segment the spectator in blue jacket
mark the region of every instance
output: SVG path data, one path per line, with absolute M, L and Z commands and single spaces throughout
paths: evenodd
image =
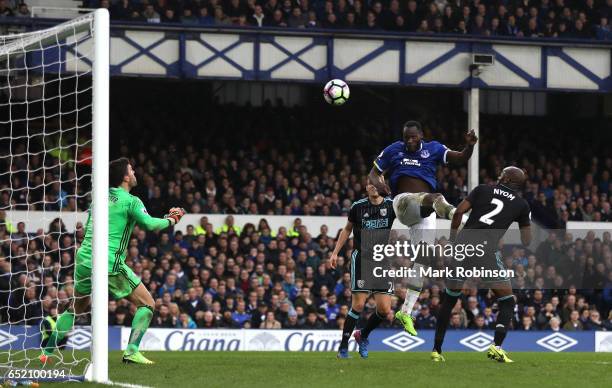
M 424 304 L 419 312 L 416 318 L 416 324 L 417 328 L 422 329 L 435 329 L 436 322 L 436 318 L 430 313 L 430 309 L 428 305 Z
M 236 309 L 231 315 L 232 320 L 233 320 L 238 327 L 243 327 L 244 323 L 251 320 L 252 317 L 246 310 L 245 302 L 241 300 L 237 304 Z

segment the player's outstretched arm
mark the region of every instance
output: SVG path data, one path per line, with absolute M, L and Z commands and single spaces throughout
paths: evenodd
M 458 231 L 459 226 L 460 226 L 462 221 L 463 215 L 471 210 L 472 205 L 468 200 L 464 199 L 458 206 L 456 209 L 451 222 L 451 228 L 449 237 L 450 241 L 455 241 Z
M 169 218 L 158 218 L 150 216 L 141 200 L 139 198 L 135 198 L 130 209 L 130 216 L 135 220 L 138 225 L 146 230 L 160 230 L 176 224 L 176 220 Z
M 457 164 L 461 164 L 465 163 L 469 160 L 472 155 L 474 146 L 478 140 L 474 130 L 470 130 L 465 137 L 466 141 L 466 145 L 462 151 L 455 151 L 449 150 L 446 157 L 448 163 Z
M 379 171 L 375 165 L 368 175 L 368 179 L 371 184 L 375 186 L 379 194 L 384 197 L 390 194 L 390 188 L 386 183 L 384 177 L 383 172 Z
M 337 241 L 331 257 L 330 262 L 331 267 L 335 269 L 337 264 L 337 260 L 338 254 L 348 239 L 353 230 L 353 226 L 352 222 L 348 221 L 344 228 L 342 230 Z

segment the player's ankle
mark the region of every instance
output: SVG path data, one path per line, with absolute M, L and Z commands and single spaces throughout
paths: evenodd
M 128 344 L 128 345 L 125 351 L 124 350 L 124 355 L 128 356 L 138 352 L 138 348 L 137 346 L 132 344 Z

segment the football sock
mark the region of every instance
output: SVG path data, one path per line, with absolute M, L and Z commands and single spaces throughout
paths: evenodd
M 497 299 L 499 311 L 497 316 L 494 337 L 494 344 L 500 348 L 505 338 L 507 333 L 507 329 L 511 321 L 514 308 L 515 304 L 514 295 L 508 295 L 508 296 Z
M 412 314 L 413 309 L 421 293 L 424 281 L 423 277 L 421 275 L 423 269 L 425 268 L 422 264 L 415 262 L 412 268 L 416 271 L 416 275 L 407 278 L 406 290 L 406 297 L 402 306 L 401 311 L 406 314 Z
M 384 318 L 380 316 L 377 310 L 375 312 L 371 314 L 366 324 L 365 328 L 361 330 L 361 334 L 363 338 L 367 338 L 372 331 L 377 328 L 384 319 Z
M 439 353 L 442 353 L 442 346 L 445 335 L 450 319 L 451 313 L 458 299 L 461 294 L 460 292 L 456 292 L 446 289 L 446 290 L 443 296 L 442 301 L 438 315 L 437 320 L 436 326 L 434 346 L 433 350 Z
M 66 335 L 72 328 L 74 324 L 75 318 L 74 312 L 67 310 L 58 317 L 55 328 L 52 332 L 50 336 L 44 351 L 45 355 L 52 355 L 57 346 L 57 343 L 61 342 Z
M 340 350 L 344 349 L 348 349 L 348 343 L 351 336 L 358 320 L 359 320 L 361 312 L 357 312 L 351 308 L 346 319 L 344 323 L 341 342 L 340 346 Z
M 153 310 L 148 306 L 140 306 L 137 310 L 134 317 L 132 321 L 132 327 L 129 339 L 129 342 L 125 352 L 126 355 L 130 355 L 134 353 L 138 352 L 139 346 L 142 339 L 145 333 L 148 328 L 150 323 L 153 316 Z
M 421 292 L 421 288 L 417 289 L 408 288 L 406 292 L 406 297 L 403 304 L 401 308 L 401 310 L 403 313 L 411 315 L 415 304 L 417 302 Z M 407 287 L 411 287 L 410 285 Z

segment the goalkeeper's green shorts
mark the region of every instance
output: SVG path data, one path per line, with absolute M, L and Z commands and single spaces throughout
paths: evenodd
M 109 273 L 108 278 L 109 294 L 115 299 L 120 299 L 129 296 L 136 288 L 141 283 L 141 279 L 133 272 L 131 268 L 124 263 L 120 263 L 117 273 Z M 82 295 L 90 295 L 92 286 L 91 278 L 92 272 L 91 268 L 84 265 L 77 264 L 75 271 L 75 290 Z

